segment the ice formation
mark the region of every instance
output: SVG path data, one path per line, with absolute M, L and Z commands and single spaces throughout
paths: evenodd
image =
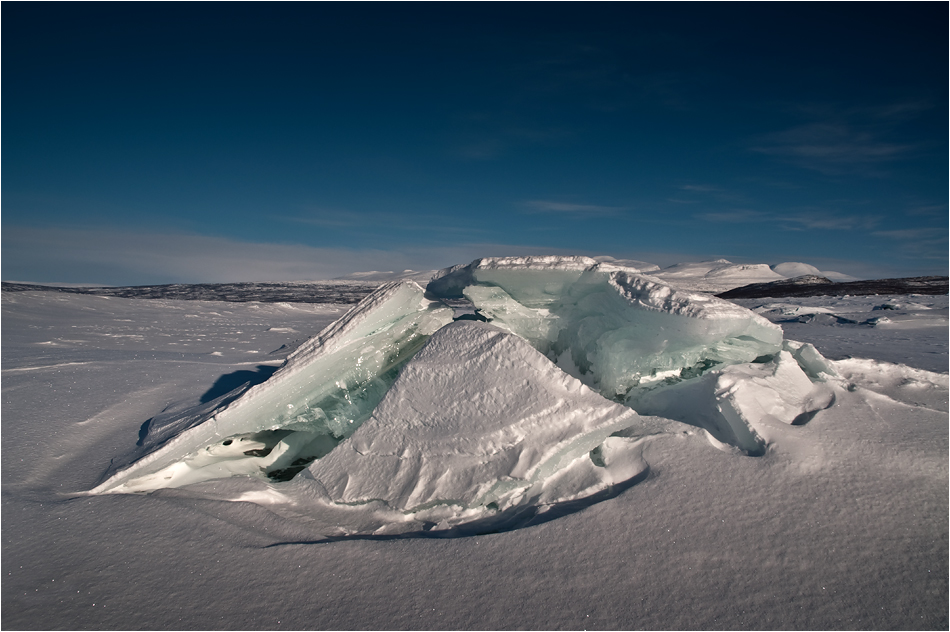
M 636 424 L 638 417 L 631 409 L 609 401 L 561 371 L 522 339 L 488 324 L 461 321 L 441 329 L 407 366 L 371 417 L 343 445 L 312 465 L 309 471 L 336 503 L 354 504 L 381 501 L 394 510 L 416 513 L 441 507 L 451 508 L 441 519 L 450 519 L 458 510 L 484 514 L 485 509 L 504 512 L 519 506 L 530 506 L 591 494 L 642 471 L 642 462 L 634 457 L 630 463 L 595 463 L 587 456 L 615 433 Z M 566 469 L 573 469 L 569 482 L 560 477 L 557 485 L 550 484 L 557 474 Z M 633 449 L 631 440 L 618 439 L 619 443 Z M 623 470 L 621 479 L 615 480 L 618 466 Z
M 450 269 L 428 284 L 430 294 L 445 298 L 462 295 L 471 300 L 477 311 L 497 325 L 525 338 L 565 370 L 577 376 L 609 398 L 621 399 L 640 384 L 694 377 L 718 365 L 752 361 L 758 357 L 775 353 L 781 348 L 782 329 L 746 309 L 710 296 L 677 290 L 648 277 L 584 257 L 487 258 Z
M 773 422 L 791 425 L 802 425 L 834 402 L 834 391 L 825 380 L 835 376 L 835 371 L 812 345 L 786 342 L 782 351 L 759 362 L 731 365 L 698 378 L 666 387 L 634 393 L 627 403 L 643 414 L 655 414 L 703 428 L 713 444 L 725 448 L 730 445 L 749 455 L 761 455 L 766 450 L 772 434 L 769 425 Z
M 424 298 L 422 288 L 414 282 L 394 282 L 381 287 L 329 327 L 299 348 L 269 380 L 201 415 L 191 411 L 173 418 L 164 426 L 150 429 L 146 449 L 158 449 L 108 480 L 93 491 L 133 492 L 180 486 L 214 478 L 263 473 L 277 480 L 291 476 L 315 459 L 327 453 L 366 420 L 396 378 L 400 366 L 417 351 L 431 334 L 452 320 L 452 309 Z
M 267 481 L 274 493 L 239 498 L 282 498 L 285 503 L 315 507 L 365 526 L 369 515 L 387 517 L 372 532 L 392 532 L 420 525 L 444 529 L 533 515 L 555 505 L 591 497 L 636 478 L 648 469 L 639 451 L 647 433 L 637 412 L 696 425 L 721 449 L 761 455 L 773 439 L 772 424 L 799 425 L 833 402 L 833 368 L 811 346 L 782 341 L 782 329 L 747 309 L 707 295 L 680 291 L 628 267 L 583 257 L 485 258 L 440 272 L 424 290 L 412 280 L 386 284 L 295 352 L 266 383 L 234 392 L 200 408 L 153 421 L 143 445 L 144 456 L 100 485 L 92 492 L 143 492 L 232 476 L 254 476 Z M 458 319 L 448 303 L 465 298 L 481 322 Z

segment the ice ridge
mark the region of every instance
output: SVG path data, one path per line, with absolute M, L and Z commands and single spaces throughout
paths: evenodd
M 486 526 L 592 498 L 636 480 L 648 470 L 641 452 L 647 437 L 661 433 L 637 414 L 701 427 L 714 447 L 751 455 L 763 454 L 781 433 L 778 427 L 805 423 L 833 402 L 834 369 L 812 346 L 783 341 L 781 328 L 751 311 L 709 295 L 682 291 L 615 261 L 553 256 L 488 258 L 440 271 L 424 289 L 412 281 L 389 282 L 296 350 L 267 382 L 244 387 L 201 407 L 157 420 L 142 442 L 142 458 L 111 476 L 92 493 L 149 491 L 227 477 L 247 477 L 271 488 L 266 494 L 239 495 L 235 500 L 266 498 L 299 512 L 306 506 L 346 533 L 395 533 L 416 529 L 451 530 L 474 524 Z M 456 317 L 447 304 L 460 297 L 469 301 L 483 323 Z

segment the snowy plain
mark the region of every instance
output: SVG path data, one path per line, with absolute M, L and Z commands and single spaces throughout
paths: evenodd
M 263 382 L 299 345 L 344 314 L 350 305 L 129 299 L 48 292 L 3 292 L 3 628 L 17 629 L 945 629 L 948 624 L 948 565 L 947 296 L 890 296 L 743 300 L 738 303 L 782 327 L 786 339 L 812 343 L 836 368 L 835 402 L 802 425 L 783 427 L 772 449 L 757 458 L 715 447 L 699 428 L 675 421 L 650 420 L 665 429 L 641 446 L 649 474 L 617 495 L 537 524 L 497 533 L 440 538 L 417 532 L 406 537 L 360 536 L 328 540 L 311 523 L 282 515 L 260 502 L 232 502 L 234 479 L 143 494 L 86 495 L 147 431 L 146 420 L 210 401 L 245 381 Z M 732 283 L 720 263 L 718 280 L 680 271 L 666 281 L 707 291 L 770 279 L 767 266 L 740 269 Z

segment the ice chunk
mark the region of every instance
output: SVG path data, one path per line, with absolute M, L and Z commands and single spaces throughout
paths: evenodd
M 732 446 L 750 455 L 762 455 L 773 436 L 770 425 L 775 422 L 791 425 L 803 425 L 820 411 L 832 405 L 835 399 L 832 387 L 820 381 L 813 382 L 791 352 L 782 350 L 767 362 L 737 364 L 709 372 L 701 378 L 651 390 L 641 390 L 633 393 L 627 403 L 643 415 L 656 414 L 704 428 L 711 436 L 713 444 L 725 450 Z M 803 360 L 805 366 L 812 369 L 827 362 L 811 347 L 814 356 L 807 352 Z
M 592 258 L 601 263 L 607 263 L 623 267 L 633 271 L 634 270 L 639 272 L 648 274 L 653 272 L 657 272 L 661 269 L 658 265 L 638 260 L 624 259 L 619 259 L 609 256 L 597 256 Z
M 630 409 L 607 400 L 560 370 L 523 340 L 482 322 L 459 321 L 438 331 L 419 354 L 410 361 L 370 419 L 335 450 L 310 466 L 309 473 L 323 486 L 334 503 L 361 504 L 382 500 L 392 509 L 419 514 L 435 511 L 446 526 L 511 510 L 588 495 L 639 473 L 646 466 L 638 458 L 623 459 L 619 455 L 630 449 L 630 440 L 607 437 L 636 423 L 639 417 Z M 593 465 L 590 453 L 602 445 L 611 467 Z
M 401 281 L 384 285 L 317 336 L 301 346 L 269 380 L 248 390 L 241 396 L 198 416 L 191 410 L 180 415 L 189 425 L 166 443 L 92 491 L 147 491 L 164 487 L 176 487 L 223 476 L 265 474 L 279 480 L 289 476 L 331 450 L 341 440 L 354 432 L 367 418 L 395 380 L 399 367 L 421 348 L 430 335 L 452 319 L 452 310 L 424 298 L 422 288 L 413 281 Z M 162 438 L 167 439 L 167 428 L 175 422 L 164 424 Z
M 543 306 L 563 293 L 565 286 L 574 282 L 586 271 L 599 264 L 595 259 L 579 256 L 533 256 L 529 257 L 506 257 L 478 259 L 467 265 L 459 265 L 439 271 L 428 284 L 426 291 L 440 298 L 460 298 L 465 287 L 478 284 L 502 286 L 513 295 L 512 288 L 516 287 L 521 290 L 516 298 L 525 305 L 531 307 Z
M 583 257 L 482 258 L 468 265 L 447 269 L 426 288 L 432 296 L 449 297 L 461 293 L 472 301 L 478 311 L 500 327 L 526 338 L 539 350 L 609 398 L 624 398 L 632 388 L 658 379 L 694 377 L 716 365 L 749 362 L 758 357 L 776 353 L 781 349 L 782 329 L 746 309 L 714 297 L 674 289 L 662 283 L 619 266 Z
M 783 349 L 791 354 L 795 359 L 799 365 L 812 380 L 825 380 L 831 377 L 836 377 L 837 373 L 832 363 L 822 356 L 812 344 L 787 340 L 783 342 Z

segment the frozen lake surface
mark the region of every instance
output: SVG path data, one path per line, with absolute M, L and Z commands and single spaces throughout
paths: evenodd
M 181 487 L 146 494 L 80 495 L 101 482 L 112 461 L 134 449 L 149 418 L 209 401 L 246 381 L 263 382 L 299 344 L 344 314 L 350 305 L 154 300 L 46 292 L 3 292 L 3 627 L 13 629 L 509 629 L 778 629 L 947 629 L 948 603 L 947 297 L 896 296 L 738 300 L 783 328 L 786 339 L 813 343 L 845 379 L 835 391 L 836 403 L 802 426 L 793 426 L 765 456 L 751 457 L 716 449 L 696 426 L 665 420 L 681 429 L 647 441 L 643 451 L 650 475 L 609 499 L 527 528 L 467 537 L 383 537 L 324 541 L 309 522 L 270 511 L 265 503 L 213 499 L 215 484 L 226 498 L 235 479 L 204 483 L 200 494 Z

